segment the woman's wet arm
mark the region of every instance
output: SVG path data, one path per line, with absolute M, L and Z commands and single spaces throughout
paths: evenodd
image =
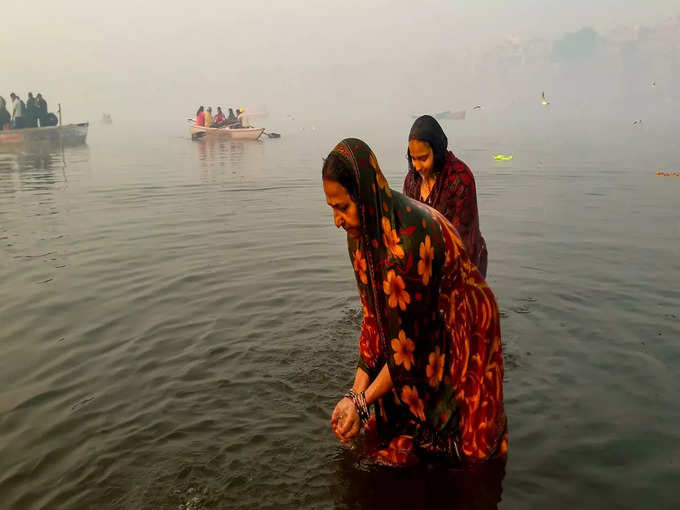
M 359 393 L 366 390 L 368 387 L 370 382 L 370 378 L 367 372 L 360 367 L 358 367 L 355 377 L 354 383 L 352 389 L 355 393 Z
M 369 405 L 373 403 L 392 389 L 393 386 L 392 381 L 387 364 L 385 364 L 375 379 L 365 390 L 366 403 Z

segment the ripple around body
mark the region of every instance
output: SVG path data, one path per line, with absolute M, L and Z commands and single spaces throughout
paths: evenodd
M 494 508 L 500 499 L 509 508 L 600 508 L 603 499 L 616 508 L 674 507 L 680 463 L 677 389 L 680 385 L 680 294 L 671 279 L 679 274 L 677 225 L 663 220 L 676 212 L 677 189 L 647 181 L 647 174 L 588 151 L 559 158 L 552 153 L 563 149 L 512 148 L 519 162 L 510 171 L 488 162 L 489 149 L 458 152 L 475 172 L 483 234 L 489 247 L 489 281 L 501 308 L 505 361 L 505 398 L 510 426 L 510 458 L 505 470 L 493 465 L 477 472 L 425 467 L 403 472 L 367 466 L 352 449 L 339 446 L 327 426 L 332 408 L 352 381 L 361 313 L 343 233 L 335 230 L 320 187 L 320 157 L 332 144 L 304 137 L 254 144 L 150 138 L 144 143 L 130 141 L 112 129 L 111 140 L 93 130 L 90 145 L 55 154 L 0 159 L 0 278 L 6 291 L 0 301 L 0 506 L 11 508 L 357 508 L 392 508 L 397 504 Z M 377 152 L 393 188 L 400 189 L 403 148 L 393 144 Z M 460 146 L 479 147 L 479 141 L 469 140 Z

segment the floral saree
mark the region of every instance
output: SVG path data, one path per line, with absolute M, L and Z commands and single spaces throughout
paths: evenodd
M 437 211 L 390 189 L 370 148 L 359 139 L 345 139 L 332 150 L 345 159 L 355 172 L 363 234 L 358 240 L 348 236 L 349 253 L 355 272 L 364 315 L 359 343 L 359 365 L 373 381 L 386 362 L 394 388 L 375 404 L 375 416 L 367 426 L 367 435 L 374 434 L 381 443 L 374 453 L 376 460 L 393 466 L 413 463 L 420 451 L 475 462 L 506 454 L 507 438 L 502 387 L 503 367 L 499 315 L 494 296 L 478 270 L 471 262 L 454 227 Z

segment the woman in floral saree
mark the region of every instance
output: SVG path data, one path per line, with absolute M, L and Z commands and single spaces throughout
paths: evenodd
M 362 426 L 380 442 L 371 455 L 378 462 L 391 465 L 408 465 L 416 462 L 419 454 L 432 454 L 463 462 L 478 462 L 507 455 L 507 432 L 502 390 L 503 366 L 498 308 L 491 290 L 465 252 L 460 238 L 451 223 L 435 210 L 390 189 L 370 148 L 358 139 L 345 139 L 336 146 L 325 161 L 322 174 L 327 203 L 332 207 L 335 224 L 347 231 L 350 257 L 354 268 L 364 313 L 359 345 L 360 357 L 353 387 L 337 405 L 331 417 L 331 427 L 339 439 L 346 441 L 357 435 Z M 369 413 L 369 405 L 375 408 L 375 414 Z

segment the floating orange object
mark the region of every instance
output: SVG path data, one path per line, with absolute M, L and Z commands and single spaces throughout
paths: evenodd
M 661 176 L 672 177 L 670 176 L 676 177 L 680 177 L 680 171 L 678 172 L 668 172 L 659 171 L 655 172 L 656 177 L 657 176 Z

